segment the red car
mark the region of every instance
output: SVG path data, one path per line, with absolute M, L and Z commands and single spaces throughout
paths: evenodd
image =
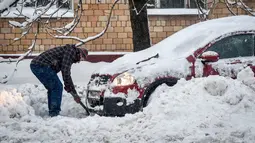
M 249 66 L 255 71 L 255 59 L 254 55 L 255 41 L 255 17 L 247 16 L 233 16 L 231 17 L 221 18 L 198 23 L 188 27 L 176 33 L 155 45 L 145 50 L 124 55 L 124 56 L 101 68 L 92 75 L 87 87 L 86 104 L 90 111 L 101 115 L 112 116 L 122 116 L 128 113 L 134 113 L 142 110 L 147 104 L 151 94 L 160 85 L 165 83 L 170 86 L 174 86 L 180 78 L 188 80 L 192 78 L 206 77 L 210 75 L 216 75 L 227 76 L 232 78 L 236 77 L 238 72 Z

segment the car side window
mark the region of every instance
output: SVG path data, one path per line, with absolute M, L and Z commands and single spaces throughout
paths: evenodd
M 236 35 L 224 38 L 219 41 L 218 41 L 211 46 L 205 51 L 214 51 L 218 53 L 220 57 L 220 59 L 229 58 L 241 57 L 252 56 L 254 55 L 254 35 L 250 34 L 245 34 L 243 35 Z

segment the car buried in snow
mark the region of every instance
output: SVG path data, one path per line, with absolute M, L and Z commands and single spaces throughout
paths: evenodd
M 110 116 L 122 116 L 128 113 L 134 113 L 140 111 L 149 104 L 150 96 L 157 87 L 162 84 L 166 84 L 169 86 L 174 86 L 180 78 L 188 80 L 192 78 L 206 77 L 212 75 L 228 76 L 236 79 L 237 73 L 248 66 L 255 72 L 255 59 L 254 55 L 255 35 L 255 17 L 249 16 L 233 16 L 231 17 L 221 18 L 198 23 L 183 29 L 169 37 L 147 49 L 137 52 L 127 54 L 104 66 L 93 73 L 87 87 L 86 104 L 90 111 L 101 115 Z

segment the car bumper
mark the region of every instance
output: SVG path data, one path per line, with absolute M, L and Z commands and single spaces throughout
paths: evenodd
M 87 107 L 89 108 L 90 112 L 96 113 L 96 114 L 104 116 L 123 116 L 128 113 L 135 113 L 141 110 L 142 108 L 142 102 L 139 98 L 135 100 L 134 101 L 132 104 L 127 104 L 127 102 L 125 98 L 117 97 L 106 97 L 102 99 L 102 96 L 101 99 L 95 100 L 96 99 L 87 98 Z
M 106 116 L 123 116 L 127 113 L 132 113 L 132 114 L 137 112 L 141 110 L 142 108 L 141 100 L 139 99 L 133 100 L 135 101 L 131 104 L 129 104 L 127 105 L 126 99 L 125 99 L 118 97 L 111 98 L 113 97 L 109 98 L 105 98 L 104 100 L 103 109 L 103 114 Z

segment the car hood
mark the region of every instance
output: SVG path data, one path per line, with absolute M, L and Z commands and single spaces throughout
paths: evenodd
M 187 60 L 186 58 L 175 58 L 177 59 L 165 58 L 156 57 L 154 56 L 156 55 L 152 56 L 137 62 L 134 62 L 128 61 L 122 64 L 116 64 L 116 66 L 112 66 L 114 65 L 112 62 L 110 66 L 107 66 L 103 67 L 99 70 L 102 72 L 98 74 L 100 75 L 104 75 L 106 73 L 111 75 L 118 74 L 125 72 L 132 74 L 135 78 L 137 80 L 141 79 L 144 83 L 144 79 L 149 81 L 154 79 L 158 77 L 166 76 L 170 76 L 178 78 L 186 77 L 189 73 L 190 75 L 189 70 L 190 64 Z M 109 69 L 109 67 L 113 68 L 114 69 Z
M 92 78 L 89 85 L 90 85 L 90 90 L 104 90 L 108 84 L 110 84 L 109 80 L 113 75 L 118 74 L 125 72 L 127 72 L 132 75 L 135 79 L 139 87 L 144 87 L 149 84 L 147 83 L 152 83 L 156 79 L 164 77 L 184 78 L 188 75 L 190 75 L 190 66 L 191 64 L 184 58 L 175 59 L 174 61 L 166 61 L 166 59 L 158 58 L 152 58 L 149 60 L 145 61 L 138 64 L 136 63 L 132 64 L 131 65 L 129 61 L 128 64 L 122 64 L 115 67 L 111 66 L 115 69 L 109 71 L 116 71 L 112 73 L 107 72 L 107 74 L 100 73 L 96 73 L 93 75 L 91 75 L 95 78 Z M 101 82 L 104 78 L 101 77 L 103 76 L 107 76 L 105 81 L 108 81 L 106 82 Z M 107 70 L 109 66 L 104 66 L 105 70 Z
M 132 71 L 136 69 L 140 69 L 145 66 L 151 66 L 163 59 L 160 58 L 158 53 L 154 53 L 156 54 L 151 56 L 149 54 L 148 57 L 141 58 L 136 60 L 119 60 L 121 61 L 116 60 L 112 63 L 109 65 L 105 66 L 101 68 L 99 73 L 101 74 L 105 74 L 105 73 L 113 75 L 113 74 L 120 73 L 127 71 Z M 122 58 L 126 59 L 124 58 L 131 55 L 129 54 L 128 55 L 124 55 Z M 127 58 L 130 59 L 130 57 Z M 108 69 L 110 68 L 111 70 Z

